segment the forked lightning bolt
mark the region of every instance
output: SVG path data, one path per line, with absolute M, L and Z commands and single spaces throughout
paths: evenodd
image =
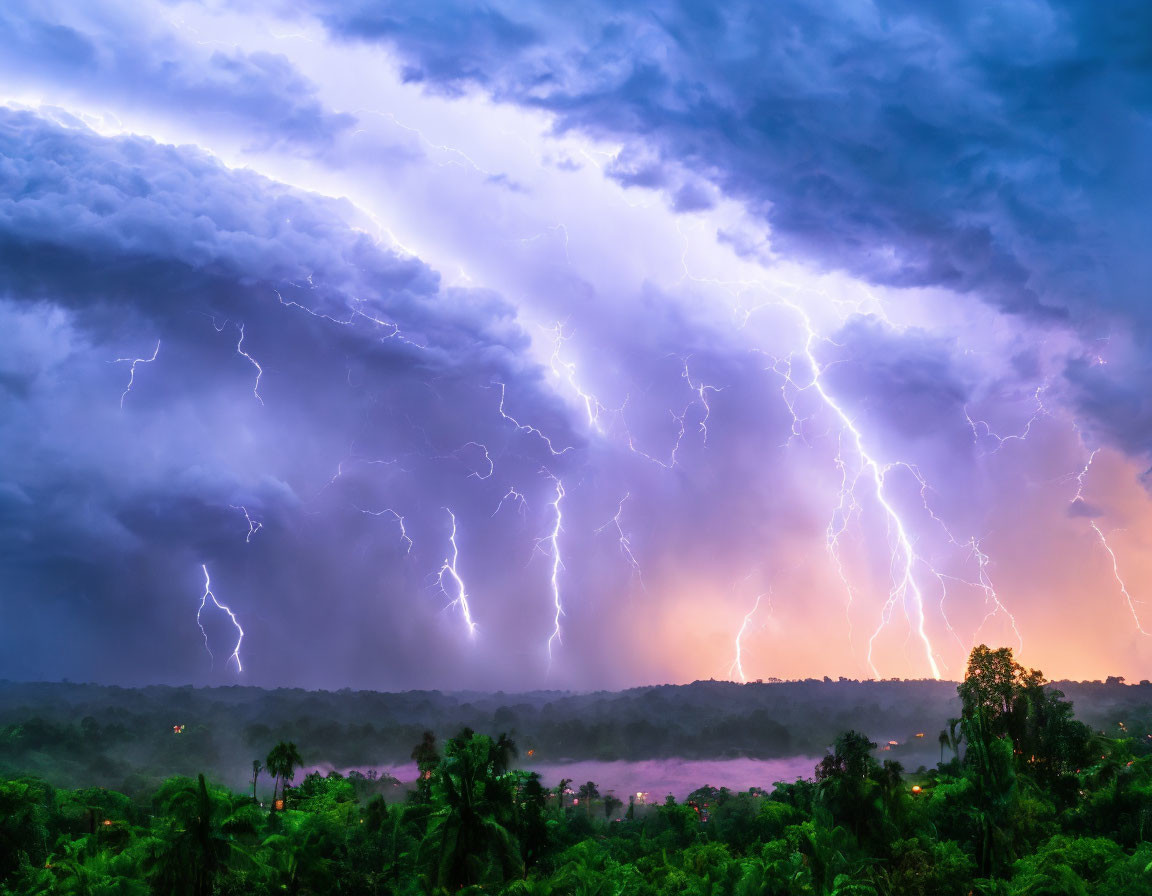
M 252 519 L 247 508 L 241 505 L 229 505 L 231 509 L 238 510 L 242 512 L 248 524 L 249 528 L 246 538 L 246 543 L 250 542 L 252 538 L 259 530 L 263 528 L 263 523 Z
M 615 515 L 603 525 L 594 531 L 598 534 L 610 527 L 614 528 L 618 537 L 619 549 L 626 559 L 639 581 L 642 589 L 644 589 L 644 585 L 641 567 L 633 553 L 630 539 L 623 529 L 621 521 L 625 503 L 631 498 L 630 492 L 625 494 L 618 503 Z
M 867 661 L 874 674 L 880 676 L 872 658 L 876 638 L 888 623 L 897 604 L 902 603 L 907 614 L 911 603 L 910 621 L 923 646 L 925 656 L 934 677 L 939 680 L 940 672 L 933 646 L 925 629 L 924 598 L 915 574 L 916 566 L 921 563 L 931 568 L 917 553 L 905 522 L 893 504 L 887 490 L 887 476 L 895 468 L 908 469 L 907 464 L 881 464 L 867 449 L 863 435 L 853 419 L 827 390 L 823 377 L 825 366 L 816 358 L 815 346 L 820 339 L 808 314 L 800 307 L 788 301 L 783 301 L 799 319 L 805 331 L 802 353 L 809 371 L 808 382 L 796 382 L 791 358 L 786 364 L 776 363 L 773 368 L 797 394 L 811 389 L 840 422 L 842 434 L 847 434 L 848 447 L 855 456 L 854 471 L 850 473 L 843 452 L 845 447 L 841 441 L 837 462 L 844 474 L 843 484 L 854 494 L 846 498 L 842 491 L 840 506 L 834 515 L 844 519 L 845 506 L 849 515 L 856 506 L 855 489 L 861 478 L 871 483 L 871 490 L 885 517 L 891 545 L 890 565 L 891 585 L 888 598 L 881 611 L 879 624 L 869 641 Z M 830 537 L 828 548 L 836 555 L 842 525 L 829 526 Z M 793 433 L 799 431 L 794 413 Z
M 229 656 L 229 660 L 235 660 L 238 673 L 243 671 L 240 656 L 240 649 L 244 636 L 244 632 L 232 610 L 227 606 L 220 603 L 212 591 L 209 574 L 205 564 L 201 564 L 205 579 L 205 587 L 196 616 L 196 620 L 204 639 L 205 648 L 214 663 L 214 656 L 210 648 L 207 633 L 203 626 L 201 618 L 209 597 L 215 606 L 227 614 L 238 633 L 238 638 L 234 648 Z
M 451 530 L 449 538 L 450 548 L 450 555 L 446 557 L 437 575 L 437 584 L 443 593 L 450 601 L 449 606 L 459 606 L 470 636 L 475 636 L 477 626 L 473 621 L 471 614 L 466 586 L 458 571 L 458 562 L 459 552 L 456 540 L 457 528 L 455 515 L 449 508 L 445 508 L 450 518 L 451 524 Z M 452 581 L 455 592 L 455 597 L 451 596 L 445 586 L 445 576 Z
M 244 324 L 238 325 L 239 335 L 239 339 L 236 346 L 236 352 L 240 355 L 248 360 L 257 371 L 253 391 L 253 395 L 262 406 L 264 403 L 258 391 L 261 377 L 263 372 L 261 365 L 249 354 L 243 350 L 242 346 L 245 339 Z
M 120 398 L 120 407 L 123 408 L 126 396 L 130 393 L 134 384 L 136 369 L 138 364 L 152 363 L 156 360 L 160 346 L 160 340 L 158 340 L 151 358 L 121 358 L 115 359 L 115 363 L 130 363 L 130 375 L 127 385 Z
M 501 499 L 491 517 L 495 517 L 503 507 L 506 502 L 511 500 L 517 505 L 517 511 L 521 517 L 525 516 L 527 509 L 527 502 L 525 496 L 514 488 L 509 488 L 508 491 Z
M 406 553 L 411 553 L 413 545 L 412 539 L 408 536 L 405 524 L 405 517 L 401 515 L 396 511 L 391 508 L 386 508 L 380 511 L 373 511 L 356 508 L 360 513 L 378 518 L 388 516 L 397 522 L 399 529 L 400 540 L 406 547 Z
M 1116 555 L 1106 539 L 1104 534 L 1094 520 L 1089 523 L 1097 535 L 1112 561 L 1114 575 L 1122 593 L 1125 598 L 1138 630 L 1142 635 L 1151 636 L 1152 632 L 1145 630 L 1141 623 L 1136 607 L 1136 603 L 1131 596 L 1121 575 Z
M 550 438 L 537 428 L 531 425 L 521 423 L 514 417 L 505 412 L 506 385 L 502 382 L 492 383 L 500 388 L 500 399 L 498 407 L 498 411 L 502 418 L 512 423 L 518 431 L 535 435 L 544 442 L 550 453 L 554 456 L 563 455 L 570 451 L 574 450 L 574 446 L 569 446 L 557 450 Z
M 1122 594 L 1126 601 L 1138 631 L 1147 636 L 1152 634 L 1143 627 L 1136 606 L 1138 602 L 1133 599 L 1128 589 L 1119 567 L 1119 563 L 1115 553 L 1102 530 L 1093 518 L 1088 523 L 1095 533 L 1111 561 L 1114 576 Z M 1083 495 L 1085 487 L 1085 479 L 1100 449 L 1096 448 L 1091 452 L 1084 466 L 1076 476 L 1078 486 L 1072 501 L 1073 506 L 1086 503 Z

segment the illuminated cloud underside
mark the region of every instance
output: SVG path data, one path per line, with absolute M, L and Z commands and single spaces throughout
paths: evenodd
M 948 20 L 890 3 L 806 13 L 796 5 L 602 12 L 615 26 L 568 22 L 543 8 L 391 8 L 315 1 L 273 20 L 211 4 L 13 4 L 0 13 L 0 70 L 9 86 L 0 118 L 0 523 L 5 534 L 1 677 L 396 687 L 605 687 L 712 677 L 957 676 L 973 643 L 1006 644 L 1054 677 L 1144 676 L 1152 655 L 1152 511 L 1142 473 L 1149 465 L 1149 312 L 1135 283 L 1147 272 L 1139 212 L 1152 119 L 1134 84 L 1143 63 L 1106 13 L 1072 5 L 1006 7 L 999 21 Z M 1050 78 L 1079 55 L 1099 63 L 1063 89 L 1078 112 L 1061 105 Z

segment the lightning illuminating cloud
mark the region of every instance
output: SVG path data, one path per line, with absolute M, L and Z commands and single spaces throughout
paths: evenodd
M 120 398 L 120 407 L 123 408 L 125 399 L 132 389 L 134 382 L 137 365 L 142 364 L 151 363 L 156 360 L 160 346 L 160 340 L 158 340 L 151 358 L 121 358 L 115 359 L 115 363 L 130 363 L 130 375 L 127 385 Z
M 233 650 L 229 656 L 229 661 L 235 660 L 238 673 L 243 671 L 240 655 L 240 649 L 244 636 L 244 632 L 234 612 L 227 606 L 219 602 L 212 591 L 210 578 L 206 565 L 202 564 L 202 569 L 205 580 L 204 590 L 196 616 L 197 624 L 203 636 L 206 650 L 214 663 L 214 655 L 210 649 L 208 635 L 202 624 L 202 616 L 207 600 L 211 599 L 215 606 L 227 614 L 239 634 Z
M 459 552 L 456 540 L 457 530 L 456 517 L 450 508 L 445 508 L 450 518 L 451 524 L 451 530 L 449 538 L 450 548 L 450 555 L 446 557 L 437 575 L 437 584 L 446 597 L 450 600 L 449 606 L 459 606 L 470 636 L 474 636 L 477 627 L 472 618 L 466 586 L 458 571 L 458 564 Z M 453 584 L 455 592 L 455 598 L 450 594 L 445 586 L 445 577 L 449 578 Z

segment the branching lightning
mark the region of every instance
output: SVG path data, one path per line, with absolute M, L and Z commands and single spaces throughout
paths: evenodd
M 136 370 L 138 364 L 152 363 L 156 360 L 160 346 L 160 340 L 158 340 L 151 358 L 116 358 L 114 363 L 130 363 L 130 375 L 127 385 L 120 398 L 120 407 L 123 409 L 125 399 L 132 389 L 134 381 Z
M 515 418 L 507 413 L 504 408 L 506 393 L 506 387 L 504 383 L 499 381 L 492 383 L 500 388 L 500 399 L 498 407 L 499 414 L 506 420 L 512 423 L 518 431 L 535 435 L 543 441 L 551 454 L 557 457 L 573 450 L 575 446 L 570 446 L 557 450 L 550 438 L 537 428 L 527 424 L 522 424 Z
M 244 632 L 232 610 L 227 606 L 220 603 L 212 591 L 209 574 L 205 565 L 201 564 L 205 579 L 205 587 L 196 616 L 196 620 L 204 639 L 205 648 L 214 663 L 214 656 L 210 648 L 207 633 L 203 626 L 201 617 L 206 606 L 206 602 L 210 598 L 215 606 L 227 614 L 238 633 L 238 638 L 234 648 L 228 658 L 236 662 L 238 673 L 243 671 L 240 655 L 240 649 L 244 636 Z
M 450 549 L 450 555 L 446 557 L 437 575 L 437 584 L 443 594 L 450 600 L 449 606 L 458 606 L 463 616 L 469 635 L 474 637 L 477 626 L 472 619 L 466 586 L 458 571 L 458 563 L 459 551 L 456 541 L 457 527 L 455 514 L 449 508 L 445 508 L 450 518 L 451 524 L 451 529 L 449 537 Z M 446 575 L 452 581 L 455 592 L 455 598 L 450 594 L 445 586 L 445 579 Z
M 1089 524 L 1097 536 L 1102 546 L 1111 560 L 1114 576 L 1131 613 L 1138 631 L 1143 635 L 1152 636 L 1150 632 L 1143 627 L 1136 606 L 1138 602 L 1133 599 L 1128 589 L 1119 567 L 1119 563 L 1115 553 L 1102 530 L 1094 519 L 1090 519 Z M 1085 480 L 1100 449 L 1098 448 L 1091 451 L 1083 468 L 1075 477 L 1077 484 L 1077 489 L 1071 502 L 1072 506 L 1081 505 L 1087 505 L 1083 496 L 1085 485 Z
M 527 509 L 527 504 L 526 497 L 511 486 L 507 492 L 501 499 L 492 515 L 494 518 L 500 511 L 506 502 L 511 500 L 517 505 L 517 511 L 521 517 L 525 516 Z
M 851 417 L 826 388 L 823 377 L 826 367 L 816 357 L 815 346 L 820 339 L 808 314 L 796 304 L 785 301 L 785 305 L 795 312 L 805 331 L 802 354 L 809 371 L 808 381 L 801 383 L 796 381 L 793 359 L 772 368 L 786 380 L 785 385 L 793 390 L 793 399 L 787 405 L 794 407 L 795 395 L 811 389 L 840 422 L 841 430 L 837 463 L 843 474 L 841 497 L 829 528 L 828 548 L 842 572 L 838 555 L 839 542 L 848 518 L 859 509 L 854 491 L 861 479 L 869 480 L 872 493 L 885 518 L 891 550 L 889 563 L 891 582 L 888 598 L 882 608 L 880 621 L 868 644 L 867 661 L 874 674 L 880 676 L 872 658 L 876 638 L 888 623 L 897 604 L 902 604 L 923 647 L 925 656 L 934 677 L 940 679 L 940 673 L 935 650 L 925 629 L 924 598 L 914 571 L 920 563 L 932 568 L 916 551 L 907 527 L 888 494 L 887 476 L 894 468 L 907 469 L 907 464 L 882 464 L 867 450 L 862 432 Z M 849 461 L 844 458 L 844 433 L 854 458 L 854 472 L 849 472 Z M 793 433 L 799 432 L 799 422 L 793 410 Z
M 1003 436 L 992 430 L 990 425 L 987 421 L 973 419 L 966 405 L 964 409 L 965 418 L 973 434 L 973 440 L 979 447 L 981 440 L 988 440 L 994 443 L 994 447 L 986 454 L 996 454 L 1004 444 L 1013 441 L 1026 441 L 1033 427 L 1041 418 L 1049 415 L 1049 411 L 1043 400 L 1043 394 L 1049 386 L 1047 382 L 1037 387 L 1034 393 L 1035 409 L 1019 433 L 1014 433 Z
M 1125 598 L 1138 630 L 1142 635 L 1151 636 L 1152 632 L 1145 630 L 1141 623 L 1136 607 L 1136 603 L 1131 596 L 1123 579 L 1120 572 L 1117 558 L 1113 550 L 1107 541 L 1104 534 L 1095 521 L 1091 520 L 1089 525 L 1096 533 L 1112 561 L 1114 575 L 1119 585 L 1121 592 Z
M 378 518 L 383 517 L 388 517 L 396 521 L 398 525 L 400 538 L 401 542 L 406 545 L 406 553 L 410 554 L 414 543 L 407 533 L 405 522 L 405 517 L 391 508 L 386 508 L 380 511 L 372 511 L 356 507 L 359 512 L 363 514 Z
M 620 499 L 614 516 L 604 524 L 595 530 L 597 535 L 612 526 L 615 530 L 618 538 L 619 549 L 626 559 L 640 583 L 642 589 L 645 589 L 641 567 L 632 550 L 630 538 L 624 530 L 621 521 L 625 503 L 630 499 L 630 491 Z
M 243 350 L 242 346 L 245 338 L 244 324 L 238 324 L 239 335 L 239 339 L 236 346 L 236 352 L 248 360 L 257 371 L 253 391 L 253 395 L 262 406 L 264 403 L 258 391 L 261 377 L 263 372 L 261 365 L 249 354 Z
M 263 528 L 263 523 L 253 519 L 250 515 L 248 510 L 245 506 L 239 505 L 229 505 L 231 509 L 242 511 L 249 528 L 245 541 L 250 544 L 251 539 L 259 530 Z
M 583 389 L 577 381 L 577 370 L 575 362 L 565 361 L 561 358 L 561 352 L 570 335 L 564 333 L 564 322 L 558 322 L 546 331 L 552 336 L 553 347 L 549 362 L 553 374 L 568 385 L 578 397 L 584 407 L 588 425 L 599 434 L 604 434 L 604 427 L 600 417 L 604 415 L 618 415 L 622 412 L 627 400 L 618 408 L 608 408 L 594 395 Z

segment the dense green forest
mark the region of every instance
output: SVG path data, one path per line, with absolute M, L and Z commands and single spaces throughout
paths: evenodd
M 882 744 L 895 740 L 888 756 L 913 769 L 941 758 L 934 738 L 945 721 L 960 714 L 956 683 L 929 681 L 809 681 L 742 684 L 712 681 L 583 694 L 543 691 L 519 694 L 274 690 L 247 687 L 173 687 L 121 688 L 89 684 L 0 682 L 0 774 L 35 774 L 59 786 L 106 786 L 138 797 L 154 791 L 168 776 L 206 773 L 210 778 L 239 788 L 247 778 L 250 761 L 278 741 L 295 741 L 307 766 L 352 770 L 408 763 L 412 746 L 428 729 L 444 740 L 463 728 L 512 734 L 526 759 L 530 749 L 535 761 L 690 758 L 821 756 L 841 731 L 860 729 Z M 1121 720 L 1135 738 L 1152 733 L 1152 685 L 1113 681 L 1056 683 L 1076 705 L 1078 718 L 1096 730 L 1118 734 Z M 172 737 L 174 725 L 184 726 L 180 737 Z
M 401 792 L 370 776 L 311 773 L 295 780 L 304 760 L 294 743 L 282 739 L 251 765 L 251 789 L 242 793 L 212 785 L 202 776 L 169 778 L 144 797 L 96 787 L 59 789 L 39 778 L 9 775 L 0 785 L 0 893 L 7 894 L 400 894 L 462 893 L 747 896 L 754 894 L 960 896 L 967 894 L 1140 896 L 1152 890 L 1152 739 L 1122 721 L 1105 734 L 1076 719 L 1062 691 L 1015 663 L 1010 650 L 975 649 L 957 694 L 958 715 L 933 734 L 943 758 L 935 768 L 908 773 L 893 759 L 877 760 L 875 743 L 853 729 L 839 735 L 810 778 L 737 793 L 703 786 L 684 801 L 647 806 L 599 790 L 594 782 L 570 782 L 546 790 L 538 775 L 516 770 L 518 746 L 507 734 L 494 737 L 465 729 L 444 741 L 427 731 L 408 749 L 421 774 L 413 792 Z M 273 786 L 270 798 L 260 802 L 259 782 Z

